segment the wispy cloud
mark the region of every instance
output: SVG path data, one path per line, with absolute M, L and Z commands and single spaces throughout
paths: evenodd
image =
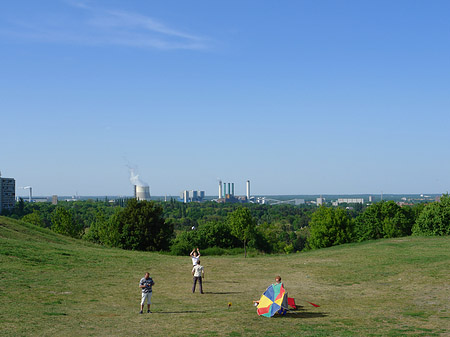
M 8 29 L 1 30 L 0 34 L 4 36 L 10 36 L 15 38 L 57 43 L 72 43 L 88 45 L 112 45 L 166 50 L 181 49 L 200 50 L 209 48 L 210 40 L 172 27 L 154 18 L 137 13 L 116 9 L 97 8 L 80 1 L 66 0 L 65 3 L 72 8 L 74 12 L 68 20 L 51 20 L 47 18 L 38 20 L 16 21 L 9 25 Z

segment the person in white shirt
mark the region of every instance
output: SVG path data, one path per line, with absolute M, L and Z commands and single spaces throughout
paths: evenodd
M 197 280 L 199 283 L 200 293 L 202 294 L 204 293 L 202 287 L 202 278 L 204 278 L 204 269 L 202 265 L 201 267 L 200 260 L 198 260 L 196 266 L 195 264 L 192 270 L 193 280 L 193 285 L 192 290 L 193 294 L 195 291 Z
M 193 266 L 194 266 L 198 263 L 201 253 L 200 255 L 199 248 L 196 248 L 196 251 L 195 249 L 195 247 L 190 254 L 190 256 L 192 259 Z

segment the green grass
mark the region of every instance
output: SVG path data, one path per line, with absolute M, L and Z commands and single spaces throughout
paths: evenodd
M 201 260 L 206 270 L 205 295 L 191 293 L 191 262 L 189 257 L 178 257 L 163 254 L 127 251 L 106 248 L 70 238 L 24 223 L 0 217 L 0 336 L 274 336 L 438 336 L 449 335 L 450 271 L 450 237 L 423 238 L 411 237 L 346 245 L 299 254 L 256 256 L 245 259 L 241 256 L 203 256 Z M 257 299 L 278 273 L 282 277 L 286 288 L 301 306 L 284 317 L 265 318 L 257 316 L 252 300 Z M 137 282 L 148 270 L 156 282 L 153 295 L 152 314 L 138 315 L 140 294 Z M 320 304 L 321 308 L 316 308 L 301 300 Z

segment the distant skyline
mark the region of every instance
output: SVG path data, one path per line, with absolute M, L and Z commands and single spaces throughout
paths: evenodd
M 311 1 L 293 0 L 280 3 L 251 1 L 228 1 L 223 3 L 174 1 L 163 2 L 104 0 L 62 0 L 44 1 L 19 0 L 2 3 L 0 14 L 0 169 L 2 176 L 16 178 L 16 195 L 26 196 L 28 192 L 19 187 L 32 186 L 34 195 L 133 195 L 129 167 L 134 168 L 140 179 L 149 185 L 152 195 L 178 195 L 181 190 L 205 190 L 208 196 L 217 193 L 219 180 L 235 183 L 236 194 L 245 195 L 245 180 L 251 180 L 252 195 L 361 194 L 441 194 L 450 190 L 450 29 L 448 1 Z

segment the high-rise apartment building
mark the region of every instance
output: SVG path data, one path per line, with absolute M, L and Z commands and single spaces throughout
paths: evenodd
M 2 212 L 2 210 L 9 210 L 15 207 L 15 179 L 11 178 L 2 178 L 0 175 L 0 212 Z

